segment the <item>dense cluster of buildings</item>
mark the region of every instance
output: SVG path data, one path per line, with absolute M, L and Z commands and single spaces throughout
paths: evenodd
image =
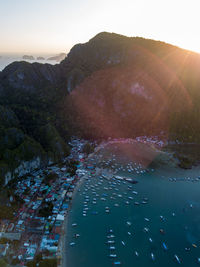
M 13 253 L 13 258 L 17 259 L 22 265 L 26 265 L 26 261 L 33 260 L 36 254 L 41 253 L 43 258 L 59 258 L 61 255 L 62 249 L 60 245 L 60 241 L 64 230 L 63 223 L 70 206 L 73 192 L 77 182 L 81 176 L 85 173 L 83 165 L 84 163 L 84 154 L 80 152 L 85 142 L 78 140 L 74 140 L 71 142 L 72 148 L 72 153 L 62 166 L 58 165 L 51 166 L 43 170 L 38 170 L 22 179 L 19 179 L 15 187 L 14 195 L 19 197 L 23 203 L 19 209 L 15 213 L 15 219 L 11 221 L 7 220 L 1 220 L 0 239 L 5 238 L 9 241 L 0 246 L 0 255 L 3 256 L 8 255 L 8 251 Z M 68 170 L 67 163 L 71 159 L 80 161 L 76 166 L 76 175 L 72 176 L 66 171 Z M 18 243 L 15 251 L 13 244 Z M 12 197 L 11 197 L 10 201 L 12 202 L 16 200 Z M 46 181 L 45 177 L 48 177 L 49 174 L 50 178 Z M 52 179 L 55 175 L 56 179 Z

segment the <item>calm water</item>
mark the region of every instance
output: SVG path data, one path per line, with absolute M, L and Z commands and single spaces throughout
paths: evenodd
M 197 166 L 195 169 L 186 171 L 182 170 L 176 170 L 170 171 L 164 170 L 146 174 L 138 175 L 133 175 L 138 178 L 139 183 L 134 185 L 127 183 L 121 183 L 99 179 L 99 177 L 90 178 L 88 181 L 85 180 L 73 201 L 73 207 L 69 215 L 68 232 L 66 253 L 68 267 L 111 267 L 114 260 L 107 257 L 110 253 L 107 242 L 108 229 L 113 229 L 116 250 L 113 253 L 117 255 L 116 260 L 121 261 L 122 265 L 128 267 L 133 266 L 138 267 L 163 266 L 178 266 L 174 258 L 174 254 L 178 255 L 181 261 L 182 266 L 198 266 L 197 259 L 200 255 L 200 182 L 193 182 L 185 181 L 173 182 L 169 181 L 169 177 L 196 177 L 200 175 L 200 170 Z M 87 216 L 83 216 L 84 201 L 86 195 L 89 196 Z M 143 198 L 148 198 L 148 204 L 134 205 L 134 201 L 141 202 Z M 169 250 L 165 251 L 162 246 L 163 241 L 167 246 Z M 110 213 L 105 213 L 105 207 L 110 207 Z M 149 233 L 144 233 L 144 227 L 149 228 Z M 155 254 L 155 262 L 151 258 L 151 253 Z M 73 238 L 76 233 L 80 234 L 80 238 Z M 73 247 L 68 244 L 71 242 L 77 243 Z M 137 258 L 134 253 L 135 249 L 139 254 Z M 72 227 L 72 223 L 77 223 L 77 227 Z M 160 234 L 160 229 L 164 229 L 164 234 Z M 131 226 L 127 225 L 127 221 L 132 222 Z M 94 198 L 96 198 L 96 204 L 92 203 Z M 164 221 L 159 217 L 164 215 Z M 150 221 L 144 221 L 146 216 Z M 137 195 L 131 191 L 138 191 Z M 99 213 L 93 216 L 94 211 Z M 192 244 L 196 244 L 197 248 L 193 247 Z M 150 237 L 154 242 L 148 241 Z M 124 172 L 123 175 L 131 176 Z M 125 246 L 120 242 L 125 241 Z M 128 200 L 130 204 L 124 203 Z M 186 246 L 190 251 L 185 250 Z M 133 200 L 128 198 L 133 196 Z M 102 197 L 107 200 L 101 200 Z M 115 206 L 116 202 L 119 206 Z M 175 216 L 171 215 L 175 212 Z

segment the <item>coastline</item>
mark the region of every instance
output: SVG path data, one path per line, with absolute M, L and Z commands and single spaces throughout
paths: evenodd
M 80 187 L 84 181 L 84 178 L 87 176 L 83 175 L 79 180 L 73 192 L 71 201 L 70 202 L 68 211 L 65 217 L 65 219 L 62 228 L 62 236 L 60 240 L 60 243 L 59 248 L 60 252 L 59 254 L 61 258 L 60 264 L 57 266 L 63 267 L 67 267 L 67 255 L 66 250 L 67 252 L 67 245 L 66 247 L 67 241 L 67 235 L 68 221 L 68 217 L 72 207 L 73 200 L 77 193 Z
M 69 267 L 68 256 L 68 247 L 67 245 L 69 241 L 69 234 L 71 231 L 68 232 L 68 227 L 70 211 L 71 211 L 74 200 L 79 189 L 84 181 L 85 180 L 83 179 L 88 177 L 89 173 L 83 175 L 79 178 L 72 194 L 72 196 L 69 204 L 69 208 L 66 214 L 62 229 L 62 236 L 61 236 L 59 249 L 60 255 L 59 253 L 60 258 L 60 262 L 59 266 L 62 267 Z M 94 170 L 95 172 L 95 176 L 99 176 L 103 174 L 103 175 L 107 176 L 111 175 L 111 176 L 116 174 L 113 172 L 111 172 L 109 168 L 103 168 L 97 165 Z M 173 177 L 174 175 L 177 177 L 181 176 L 183 174 L 184 170 L 176 168 L 174 168 L 173 171 Z M 93 156 L 97 156 L 99 155 L 94 152 L 89 155 L 88 156 L 87 160 L 91 158 Z M 131 174 L 127 173 L 125 174 L 127 175 L 123 174 L 123 178 L 125 175 L 128 179 Z M 170 174 L 167 173 L 166 175 L 169 179 L 170 175 Z M 92 162 L 87 162 L 89 166 Z M 195 170 L 189 172 L 193 173 L 193 171 L 196 172 L 196 168 Z M 76 209 L 76 206 L 72 208 Z M 160 177 L 163 173 L 161 172 Z M 170 171 L 172 171 L 171 168 Z

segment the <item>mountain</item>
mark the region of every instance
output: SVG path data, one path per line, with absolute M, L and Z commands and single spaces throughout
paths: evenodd
M 200 126 L 197 118 L 200 112 L 198 103 L 200 99 L 199 89 L 200 79 L 200 55 L 162 42 L 136 37 L 131 38 L 115 34 L 112 34 L 104 32 L 97 35 L 88 42 L 84 44 L 79 44 L 73 47 L 65 60 L 60 64 L 68 75 L 67 84 L 68 91 L 72 92 L 66 101 L 65 107 L 72 106 L 73 113 L 76 112 L 76 117 L 73 121 L 79 122 L 80 132 L 89 137 L 124 136 L 128 137 L 143 134 L 150 134 L 165 131 L 168 135 L 170 139 L 178 139 L 182 141 L 199 141 L 199 132 Z
M 179 140 L 185 142 L 200 142 L 200 108 L 199 104 L 200 98 L 200 55 L 163 42 L 136 37 L 127 37 L 112 33 L 103 32 L 98 34 L 86 43 L 75 45 L 64 60 L 55 65 L 23 62 L 15 62 L 6 67 L 0 74 L 0 113 L 9 115 L 9 119 L 14 118 L 9 125 L 0 120 L 0 144 L 2 148 L 0 158 L 0 172 L 7 180 L 21 172 L 41 165 L 60 160 L 70 150 L 64 143 L 73 135 L 87 138 L 134 137 L 138 135 L 147 135 L 165 132 L 170 140 Z M 12 167 L 9 161 L 12 157 Z

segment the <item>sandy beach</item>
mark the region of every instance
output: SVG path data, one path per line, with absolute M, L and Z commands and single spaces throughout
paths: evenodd
M 62 228 L 62 236 L 60 240 L 59 249 L 58 257 L 60 256 L 61 259 L 59 267 L 67 267 L 67 250 L 66 245 L 67 241 L 67 237 L 68 219 L 69 213 L 71 210 L 73 204 L 73 200 L 75 196 L 83 182 L 86 177 L 86 175 L 82 177 L 81 177 L 78 182 L 73 192 L 72 197 L 72 198 L 69 205 L 69 209 L 65 217 L 65 219 Z

